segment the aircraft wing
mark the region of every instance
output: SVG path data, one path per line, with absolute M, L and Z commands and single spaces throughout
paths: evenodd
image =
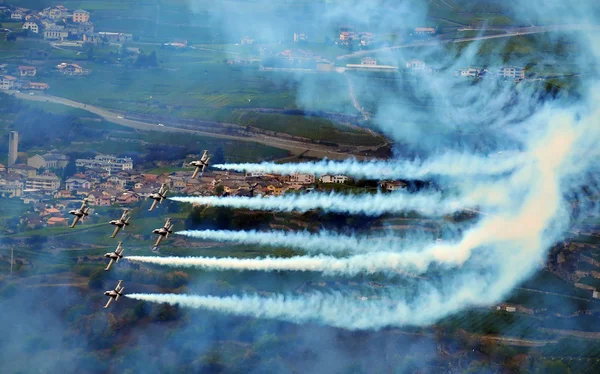
M 109 307 L 113 300 L 112 296 L 111 298 L 110 296 L 109 299 L 107 303 L 104 307 L 105 309 Z
M 111 234 L 111 238 L 115 238 L 119 231 L 120 231 L 120 227 L 118 226 L 116 226 L 114 231 L 112 235 Z
M 201 156 L 201 160 L 204 160 L 202 161 L 206 160 L 208 154 L 208 150 L 204 150 L 203 153 L 202 158 Z
M 70 227 L 70 228 L 74 228 L 77 223 L 78 222 L 80 218 L 79 216 L 75 216 L 73 221 Z
M 195 171 L 194 171 L 192 176 L 191 179 L 195 179 L 197 175 L 200 170 L 200 167 L 198 166 L 196 166 Z
M 122 293 L 123 295 L 124 291 L 125 288 L 124 287 L 119 290 L 120 294 L 117 294 L 116 298 L 114 299 L 117 300 L 118 300 Z
M 157 240 L 154 246 L 154 247 L 158 247 L 159 245 L 162 240 L 163 236 L 161 235 L 159 235 Z
M 86 206 L 87 202 L 87 200 L 83 200 L 82 204 L 80 208 L 80 210 L 81 210 L 83 211 Z
M 158 202 L 157 200 L 153 200 L 153 202 L 150 209 L 148 210 L 151 211 L 156 207 L 156 206 Z
M 119 290 L 123 281 L 121 280 L 119 280 L 119 281 L 115 289 L 115 290 Z
M 114 261 L 112 258 L 111 258 L 107 266 L 107 267 L 103 270 L 108 271 L 112 265 Z

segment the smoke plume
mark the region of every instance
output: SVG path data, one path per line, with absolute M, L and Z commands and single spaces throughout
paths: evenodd
M 362 162 L 354 160 L 337 161 L 325 160 L 317 162 L 295 163 L 288 163 L 282 164 L 267 162 L 252 164 L 218 164 L 212 166 L 220 169 L 259 173 L 273 173 L 283 175 L 291 175 L 297 173 L 304 173 L 320 175 L 331 174 L 335 175 L 340 174 L 358 178 L 378 180 L 389 179 L 424 179 L 439 176 L 444 176 L 460 178 L 501 174 L 512 171 L 526 160 L 526 156 L 520 153 L 508 154 L 497 154 L 485 157 L 468 154 L 448 153 L 430 159 L 410 161 L 403 160 Z
M 211 196 L 203 197 L 172 197 L 171 200 L 175 201 L 207 205 L 256 210 L 269 210 L 281 212 L 289 212 L 293 211 L 304 212 L 315 209 L 320 209 L 330 212 L 375 216 L 387 213 L 404 213 L 413 211 L 431 216 L 439 216 L 454 213 L 468 207 L 476 206 L 487 203 L 489 199 L 483 195 L 478 196 L 483 199 L 478 201 L 468 196 L 461 198 L 444 198 L 441 193 L 429 192 L 423 192 L 416 194 L 412 194 L 404 192 L 394 192 L 389 194 L 355 195 L 347 195 L 336 193 L 327 194 L 323 193 L 288 195 L 273 197 L 246 197 L 242 196 L 222 197 Z

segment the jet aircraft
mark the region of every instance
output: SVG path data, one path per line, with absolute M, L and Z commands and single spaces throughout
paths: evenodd
M 107 267 L 103 270 L 108 271 L 114 262 L 118 262 L 123 256 L 124 249 L 122 246 L 122 242 L 119 242 L 117 247 L 114 252 L 110 252 L 105 254 L 104 257 L 106 257 L 110 259 L 110 260 L 107 266 Z
M 113 300 L 118 301 L 118 298 L 123 295 L 124 289 L 124 287 L 120 287 L 123 281 L 121 280 L 120 279 L 117 285 L 114 290 L 104 292 L 104 295 L 109 296 L 109 299 L 107 303 L 104 307 L 105 309 L 109 307 Z
M 109 223 L 116 226 L 111 238 L 115 238 L 119 231 L 129 225 L 130 216 L 129 215 L 129 211 L 130 210 L 126 209 L 120 218 L 116 220 L 111 220 Z
M 89 216 L 89 207 L 87 207 L 88 198 L 84 199 L 80 208 L 78 209 L 69 211 L 69 214 L 71 214 L 75 216 L 73 222 L 70 227 L 70 228 L 74 228 L 77 223 L 80 219 L 83 221 L 85 217 Z
M 168 235 L 172 233 L 173 226 L 171 223 L 171 218 L 167 218 L 165 223 L 163 227 L 162 228 L 153 230 L 153 233 L 159 235 L 154 247 L 157 248 L 163 238 L 168 238 Z
M 199 172 L 203 173 L 206 167 L 209 166 L 209 162 L 210 158 L 208 155 L 208 150 L 204 150 L 203 154 L 200 160 L 190 162 L 189 166 L 195 166 L 196 168 L 191 178 L 193 179 L 197 176 Z
M 151 207 L 148 211 L 153 211 L 155 207 L 156 207 L 158 203 L 162 203 L 163 200 L 166 199 L 166 195 L 168 191 L 168 188 L 166 184 L 162 184 L 158 192 L 150 195 L 149 198 L 153 199 L 154 200 Z

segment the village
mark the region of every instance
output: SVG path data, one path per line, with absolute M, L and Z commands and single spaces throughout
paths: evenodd
M 55 49 L 82 49 L 78 54 L 85 53 L 82 48 L 101 44 L 122 46 L 135 40 L 133 34 L 110 31 L 96 31 L 89 12 L 82 9 L 70 10 L 60 4 L 39 11 L 18 7 L 0 6 L 0 16 L 12 24 L 21 24 L 20 28 L 4 29 L 6 41 L 33 37 L 47 41 Z M 260 56 L 244 55 L 226 60 L 227 65 L 253 65 L 261 71 L 336 72 L 355 71 L 401 73 L 412 75 L 437 74 L 443 70 L 443 66 L 439 66 L 417 59 L 406 60 L 401 67 L 380 62 L 372 56 L 364 56 L 360 60 L 347 63 L 322 56 L 318 51 L 312 49 L 308 33 L 298 31 L 289 37 L 294 47 L 281 50 L 274 48 L 259 48 Z M 62 62 L 51 68 L 39 66 L 0 64 L 0 90 L 28 90 L 32 96 L 35 91 L 44 91 L 50 89 L 50 84 L 38 81 L 40 67 L 46 73 L 54 73 L 62 75 L 81 76 L 90 74 L 92 70 L 71 62 Z M 379 36 L 368 30 L 360 31 L 351 26 L 341 25 L 335 38 L 325 37 L 324 46 L 338 46 L 350 51 L 357 50 L 366 53 L 373 49 L 392 47 L 389 36 Z M 481 78 L 492 74 L 508 80 L 520 81 L 526 79 L 525 68 L 512 66 L 501 67 L 468 67 L 455 70 L 453 75 L 465 78 Z M 405 34 L 394 36 L 396 43 L 408 43 L 426 41 L 440 36 L 437 27 L 416 27 L 406 30 Z M 161 48 L 182 49 L 196 49 L 185 40 L 180 40 L 173 42 L 159 43 Z M 236 45 L 250 45 L 264 42 L 245 35 Z M 131 52 L 135 56 L 141 52 L 139 48 L 122 48 Z M 149 66 L 156 66 L 155 55 L 152 63 L 148 62 Z
M 25 158 L 18 150 L 18 132 L 12 131 L 9 137 L 9 162 L 7 166 L 0 164 L 0 196 L 4 198 L 19 199 L 25 204 L 44 208 L 27 223 L 27 227 L 32 229 L 41 225 L 46 226 L 67 225 L 66 207 L 76 205 L 86 197 L 90 206 L 125 206 L 147 198 L 165 184 L 173 195 L 198 196 L 277 196 L 287 193 L 307 193 L 320 189 L 320 185 L 343 186 L 352 187 L 353 180 L 346 175 L 331 175 L 295 174 L 287 176 L 262 173 L 239 173 L 230 171 L 208 170 L 192 180 L 192 166 L 186 171 L 187 163 L 182 164 L 178 171 L 159 173 L 150 173 L 135 167 L 132 158 L 121 158 L 113 155 L 97 154 L 94 158 L 84 159 L 72 159 L 67 155 L 54 151 L 43 154 L 34 154 Z M 379 186 L 381 190 L 390 192 L 408 186 L 403 181 L 382 181 Z M 191 160 L 196 155 L 188 155 Z M 72 174 L 65 171 L 70 170 Z

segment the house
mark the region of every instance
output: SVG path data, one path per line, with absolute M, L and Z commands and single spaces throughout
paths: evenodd
M 151 194 L 155 193 L 155 190 L 150 188 L 134 188 L 133 192 L 142 198 L 148 198 Z
M 478 77 L 481 70 L 471 67 L 464 69 L 460 69 L 454 74 L 458 76 L 459 75 L 462 77 Z
M 418 70 L 424 70 L 426 65 L 424 61 L 416 59 L 413 59 L 406 62 L 406 67 L 407 69 Z
M 19 73 L 21 77 L 28 76 L 35 76 L 37 71 L 36 67 L 30 66 L 18 66 Z
M 110 173 L 116 173 L 120 171 L 124 171 L 133 169 L 133 162 L 131 158 L 118 158 L 114 156 L 109 155 L 105 155 L 99 154 L 93 159 L 76 159 L 76 166 L 91 169 L 99 169 L 107 171 Z
M 50 226 L 66 226 L 67 224 L 67 220 L 63 217 L 50 217 L 47 221 L 47 225 Z
M 105 196 L 102 192 L 98 191 L 92 191 L 87 195 L 88 203 L 91 206 L 107 206 L 111 205 L 111 198 L 107 196 Z
M 254 43 L 254 39 L 250 37 L 246 36 L 241 39 L 240 44 L 244 45 L 245 44 L 252 44 Z
M 306 33 L 294 33 L 293 36 L 293 40 L 295 43 L 300 42 L 304 42 L 308 41 L 308 38 Z
M 133 40 L 133 36 L 132 34 L 113 32 L 97 32 L 98 36 L 104 41 L 109 42 L 116 42 L 120 43 L 125 42 L 129 42 Z
M 400 189 L 404 188 L 408 185 L 404 182 L 400 181 L 382 181 L 380 184 L 381 187 L 387 191 L 390 192 Z
M 15 11 L 11 13 L 10 19 L 13 20 L 22 20 L 24 18 L 24 14 L 22 12 L 18 11 Z
M 435 28 L 422 27 L 418 27 L 414 29 L 416 35 L 430 35 L 435 34 Z
M 315 176 L 312 174 L 307 174 L 295 173 L 297 174 L 290 175 L 288 181 L 287 179 L 287 183 L 292 184 L 311 184 L 315 183 Z
M 16 165 L 9 166 L 7 170 L 8 170 L 8 173 L 17 174 L 27 178 L 35 177 L 37 174 L 37 172 L 35 168 L 22 164 L 14 164 Z
M 326 183 L 324 184 L 333 183 L 337 183 L 341 184 L 346 183 L 349 179 L 347 176 L 343 175 L 324 175 L 319 178 L 320 183 Z
M 50 87 L 47 83 L 33 82 L 29 82 L 26 86 L 26 88 L 33 90 L 46 90 L 50 88 Z
M 31 177 L 26 180 L 26 189 L 30 189 L 39 190 L 50 192 L 58 190 L 60 186 L 60 180 L 57 176 L 53 174 L 47 175 L 42 175 Z
M 131 191 L 127 191 L 117 195 L 115 202 L 118 204 L 129 204 L 134 203 L 140 200 L 140 196 L 134 192 Z
M 27 165 L 33 167 L 37 169 L 44 168 L 63 168 L 67 166 L 69 159 L 66 155 L 55 153 L 49 153 L 42 156 L 37 154 L 27 159 Z
M 82 68 L 80 65 L 74 64 L 60 63 L 62 64 L 57 65 L 57 69 L 61 74 L 66 75 L 84 75 L 89 74 L 90 70 Z
M 75 23 L 67 24 L 65 30 L 70 33 L 68 34 L 73 36 L 77 36 L 81 35 L 82 40 L 84 35 L 94 34 L 94 24 L 90 22 L 82 22 L 80 23 Z
M 377 65 L 377 60 L 371 57 L 366 57 L 361 59 L 361 65 Z
M 83 23 L 88 22 L 90 17 L 89 12 L 86 11 L 81 9 L 80 9 L 73 11 L 72 21 L 75 23 Z
M 88 181 L 84 179 L 78 178 L 70 178 L 66 180 L 66 189 L 69 191 L 77 191 L 82 189 L 86 189 L 87 190 L 91 188 L 91 183 Z
M 23 30 L 28 30 L 32 32 L 38 34 L 41 28 L 38 24 L 37 22 L 32 21 L 28 21 L 24 23 L 22 27 Z
M 58 20 L 62 18 L 67 16 L 68 12 L 68 9 L 61 5 L 58 5 L 58 6 L 46 8 L 42 11 L 42 15 L 53 20 Z
M 55 208 L 51 207 L 49 208 L 45 208 L 44 210 L 40 212 L 40 216 L 43 217 L 52 216 L 56 216 L 61 214 L 61 211 Z
M 339 39 L 342 41 L 348 41 L 353 40 L 356 34 L 353 32 L 348 31 L 344 31 L 340 33 L 340 35 Z
M 172 177 L 172 187 L 175 189 L 182 189 L 186 187 L 186 182 L 184 178 L 180 177 Z
M 279 182 L 274 180 L 267 184 L 266 189 L 266 193 L 272 195 L 277 196 L 281 195 L 284 191 L 284 189 L 283 185 Z
M 49 40 L 59 40 L 61 41 L 69 37 L 69 32 L 65 30 L 64 26 L 62 26 L 52 25 L 45 29 L 43 35 L 44 39 Z
M 21 176 L 9 175 L 4 176 L 0 177 L 0 195 L 4 195 L 8 197 L 19 197 L 22 195 L 22 191 L 24 186 L 24 183 Z
M 0 89 L 5 90 L 11 90 L 17 87 L 17 78 L 9 75 L 1 75 L 0 78 Z
M 517 67 L 501 67 L 498 74 L 502 77 L 505 78 L 518 79 L 516 80 L 524 79 L 525 75 L 525 69 Z
M 56 192 L 54 196 L 55 199 L 61 199 L 72 198 L 73 196 L 69 190 L 61 190 L 57 192 Z
M 2 164 L 0 164 L 0 173 L 6 172 L 6 167 Z
M 123 178 L 118 176 L 112 176 L 108 178 L 108 182 L 115 184 L 116 185 L 121 187 L 119 188 L 124 188 L 125 185 L 127 181 Z

